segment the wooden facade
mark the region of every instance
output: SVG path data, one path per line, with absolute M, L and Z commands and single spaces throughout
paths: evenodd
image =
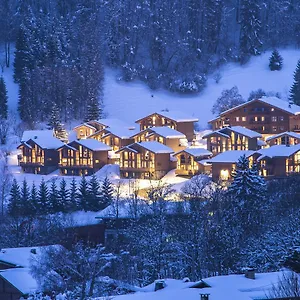
M 290 146 L 296 145 L 300 143 L 300 135 L 299 133 L 291 132 L 285 132 L 280 134 L 268 137 L 266 140 L 267 145 L 271 146 L 278 145 L 292 145 Z
M 84 123 L 77 126 L 73 129 L 76 133 L 76 138 L 79 139 L 85 139 L 89 136 L 94 134 L 97 130 L 97 128 L 96 127 L 91 125 L 88 123 Z
M 18 157 L 19 161 L 19 165 L 23 168 L 21 169 L 26 173 L 30 173 L 46 175 L 54 171 L 58 168 L 59 157 L 55 147 L 63 144 L 56 139 L 54 137 L 55 141 L 54 145 L 54 149 L 44 148 L 40 143 L 35 140 L 31 139 L 26 142 L 22 142 L 18 147 L 23 153 Z
M 156 127 L 166 126 L 178 131 L 184 134 L 188 140 L 188 141 L 192 141 L 195 137 L 194 130 L 194 123 L 198 121 L 198 119 L 188 118 L 176 118 L 176 116 L 172 117 L 170 112 L 162 112 L 160 113 L 154 113 L 136 121 L 140 126 L 140 131 L 147 129 L 147 128 Z
M 290 105 L 285 101 L 275 98 L 263 98 L 253 100 L 221 113 L 219 117 L 209 122 L 212 126 L 213 130 L 215 130 L 229 126 L 242 126 L 265 135 L 275 134 L 287 131 L 300 131 L 300 115 L 297 113 L 300 112 L 300 107 L 294 105 Z
M 163 145 L 158 146 L 159 142 L 143 142 L 141 143 L 136 143 L 125 147 L 116 152 L 120 154 L 120 169 L 121 177 L 126 178 L 156 179 L 160 179 L 168 172 L 172 169 L 176 167 L 175 163 L 170 159 L 170 154 L 174 152 L 169 148 Z M 164 149 L 164 151 L 157 151 L 147 147 L 151 145 L 157 146 Z
M 59 168 L 62 175 L 80 176 L 85 175 L 90 175 L 96 172 L 105 165 L 108 164 L 108 155 L 109 147 L 103 147 L 103 149 L 96 149 L 87 145 L 85 145 L 80 141 L 75 141 L 63 146 L 58 149 L 59 157 Z M 95 141 L 101 145 L 101 142 Z M 85 141 L 90 141 L 88 140 L 82 140 Z
M 26 296 L 22 293 L 15 287 L 9 282 L 1 276 L 1 271 L 0 273 L 0 299 L 3 300 L 19 300 L 22 296 Z

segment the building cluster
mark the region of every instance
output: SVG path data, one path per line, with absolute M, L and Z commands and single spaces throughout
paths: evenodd
M 121 177 L 126 178 L 159 179 L 172 169 L 176 169 L 176 174 L 180 176 L 191 176 L 202 173 L 211 174 L 214 180 L 229 180 L 239 158 L 243 155 L 247 156 L 250 164 L 256 163 L 262 176 L 269 177 L 279 177 L 300 171 L 300 107 L 275 97 L 263 97 L 245 103 L 223 112 L 215 119 L 210 121 L 213 131 L 201 137 L 208 144 L 206 149 L 196 144 L 194 126 L 198 119 L 175 111 L 165 111 L 155 112 L 136 121 L 139 128 L 127 124 L 115 119 L 105 119 L 89 121 L 75 127 L 76 139 L 66 144 L 55 138 L 52 131 L 26 131 L 18 148 L 23 152 L 19 156 L 19 162 L 24 172 L 47 174 L 59 168 L 61 175 L 91 175 L 107 164 L 119 164 Z

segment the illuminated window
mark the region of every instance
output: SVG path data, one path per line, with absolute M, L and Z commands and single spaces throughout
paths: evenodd
M 274 111 L 274 108 L 271 108 L 271 111 Z
M 279 121 L 284 121 L 284 116 L 279 116 Z
M 220 173 L 220 179 L 223 180 L 228 180 L 229 178 L 229 171 L 227 170 L 221 170 Z
M 259 121 L 258 120 L 258 117 L 256 117 L 258 116 L 254 117 L 255 122 Z
M 261 121 L 265 121 L 265 117 L 263 115 L 261 118 Z
M 240 121 L 240 117 L 235 117 L 235 118 L 237 122 Z
M 246 117 L 242 117 L 242 121 L 245 122 L 246 121 Z
M 277 131 L 277 127 L 276 126 L 272 126 L 272 131 L 275 132 Z
M 99 163 L 99 160 L 97 159 L 96 158 L 95 163 Z
M 277 122 L 277 116 L 272 116 L 271 120 L 273 121 L 271 122 Z

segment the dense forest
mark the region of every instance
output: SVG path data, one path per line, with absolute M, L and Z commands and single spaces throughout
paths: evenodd
M 39 0 L 2 0 L 0 6 L 0 43 L 4 45 L 6 60 L 1 62 L 2 67 L 12 65 L 13 57 L 12 45 L 15 44 L 14 79 L 20 86 L 19 110 L 22 119 L 31 125 L 38 121 L 45 121 L 54 104 L 58 105 L 63 122 L 72 119 L 88 119 L 90 115 L 101 114 L 101 101 L 104 65 L 119 68 L 121 80 L 130 81 L 138 78 L 144 81 L 153 89 L 163 87 L 173 91 L 185 93 L 201 91 L 205 85 L 207 75 L 223 63 L 230 61 L 245 63 L 251 55 L 258 55 L 266 49 L 300 43 L 300 2 L 292 0 L 178 0 L 172 1 L 142 0 Z M 39 111 L 31 110 L 36 106 L 40 107 Z

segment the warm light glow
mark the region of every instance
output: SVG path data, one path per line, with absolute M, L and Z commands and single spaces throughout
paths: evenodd
M 221 170 L 220 173 L 220 179 L 223 180 L 228 180 L 229 178 L 229 171 L 227 170 Z

